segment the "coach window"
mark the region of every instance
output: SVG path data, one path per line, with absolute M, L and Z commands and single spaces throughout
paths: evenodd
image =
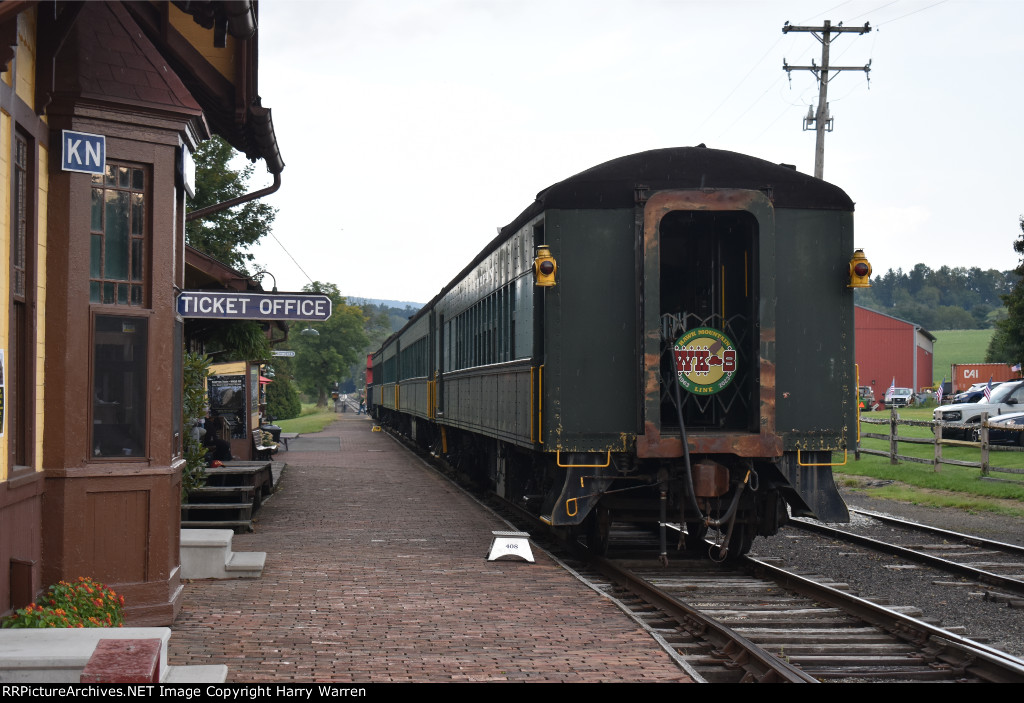
M 90 260 L 90 303 L 141 306 L 146 305 L 146 216 L 146 172 L 142 167 L 108 162 L 104 174 L 94 174 L 92 181 Z
M 96 315 L 94 320 L 93 349 L 93 375 L 92 452 L 94 457 L 146 457 L 146 427 L 148 318 L 111 315 Z

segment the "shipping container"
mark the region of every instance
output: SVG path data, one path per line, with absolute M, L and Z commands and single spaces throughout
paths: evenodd
M 994 383 L 1006 381 L 1018 378 L 1019 374 L 1012 371 L 1010 365 L 1003 363 L 974 363 L 970 364 L 955 364 L 951 366 L 953 389 L 954 393 L 964 391 L 976 383 L 983 383 L 990 380 Z

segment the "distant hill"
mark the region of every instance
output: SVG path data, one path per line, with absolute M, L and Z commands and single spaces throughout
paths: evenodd
M 422 308 L 424 304 L 401 301 L 355 298 L 357 297 L 346 297 L 350 305 L 359 305 L 369 317 L 383 315 L 387 317 L 387 326 L 390 330 L 388 334 L 398 331 L 407 323 L 410 317 L 414 315 Z M 372 341 L 376 343 L 383 340 L 385 335 L 377 339 L 371 334 Z M 376 329 L 380 330 L 379 324 Z
M 388 300 L 367 298 L 359 296 L 345 296 L 349 305 L 359 305 L 368 304 L 375 305 L 379 307 L 400 309 L 411 308 L 416 311 L 423 307 L 423 303 L 404 301 Z

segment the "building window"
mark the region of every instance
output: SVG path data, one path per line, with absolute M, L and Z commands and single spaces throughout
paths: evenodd
M 142 306 L 146 303 L 146 173 L 143 168 L 108 162 L 104 174 L 92 175 L 90 277 L 90 303 Z
M 93 424 L 92 451 L 94 457 L 146 457 L 147 356 L 148 352 L 148 319 L 139 317 L 96 315 L 93 339 L 94 376 L 93 381 Z
M 32 327 L 29 314 L 34 293 L 30 276 L 33 253 L 29 248 L 35 243 L 30 218 L 31 209 L 30 196 L 32 192 L 30 177 L 31 153 L 30 142 L 21 133 L 15 132 L 11 183 L 12 197 L 10 281 L 11 303 L 9 322 L 8 357 L 5 362 L 7 396 L 4 401 L 8 415 L 8 440 L 10 466 L 28 466 L 32 460 L 30 422 L 34 408 L 32 370 Z

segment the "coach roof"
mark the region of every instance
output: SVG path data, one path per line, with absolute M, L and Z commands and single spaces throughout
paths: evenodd
M 648 193 L 671 189 L 729 189 L 760 190 L 767 193 L 777 208 L 818 209 L 852 211 L 855 205 L 842 189 L 789 167 L 742 154 L 699 146 L 658 149 L 616 158 L 578 173 L 539 192 L 534 202 L 503 230 L 502 235 L 510 234 L 541 212 L 548 209 L 611 209 L 630 208 L 635 205 L 634 194 L 637 187 L 645 187 Z

